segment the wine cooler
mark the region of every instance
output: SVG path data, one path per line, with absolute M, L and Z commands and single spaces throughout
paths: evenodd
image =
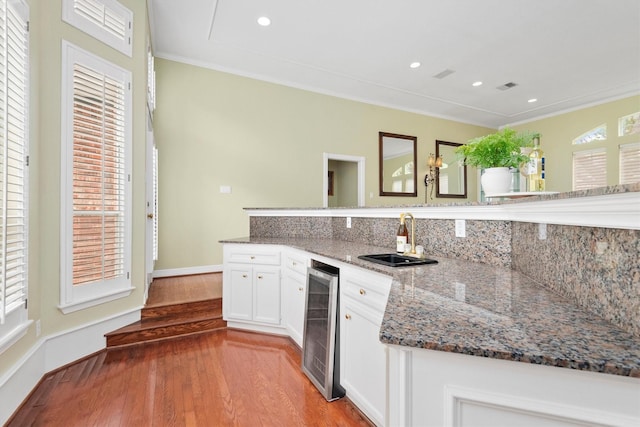
M 302 370 L 314 384 L 328 401 L 334 400 L 344 396 L 345 392 L 339 383 L 339 332 L 338 301 L 339 269 L 335 267 L 313 260 L 312 266 L 308 268 L 307 281 L 307 296 L 306 300 L 303 339 L 303 347 Z

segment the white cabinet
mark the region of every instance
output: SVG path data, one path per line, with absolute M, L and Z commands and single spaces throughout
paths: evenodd
M 266 245 L 228 244 L 224 248 L 223 295 L 223 317 L 233 326 L 256 330 L 271 331 L 260 327 L 260 325 L 281 327 L 281 320 L 280 247 Z M 236 321 L 249 323 L 244 325 L 232 323 Z
M 384 425 L 387 411 L 387 378 L 386 347 L 379 340 L 379 331 L 391 283 L 391 277 L 369 272 L 355 267 L 340 268 L 340 382 L 350 400 L 377 425 Z
M 283 323 L 290 337 L 301 347 L 303 342 L 304 316 L 306 292 L 306 274 L 310 261 L 305 252 L 299 251 L 289 250 L 283 253 L 283 272 L 282 295 L 282 311 Z
M 479 426 L 614 426 L 640 426 L 640 382 L 636 378 L 488 358 L 460 354 L 398 346 L 388 346 L 389 372 L 390 426 L 450 426 L 462 427 Z

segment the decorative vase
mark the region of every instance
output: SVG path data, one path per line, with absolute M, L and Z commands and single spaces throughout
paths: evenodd
M 497 194 L 502 194 L 510 192 L 511 186 L 512 175 L 508 167 L 497 167 L 493 168 L 489 168 L 485 169 L 481 177 L 481 184 L 485 194 L 485 196 L 491 196 Z

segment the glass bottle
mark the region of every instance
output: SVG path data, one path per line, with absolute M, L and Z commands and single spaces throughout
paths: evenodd
M 405 244 L 409 243 L 408 238 L 409 234 L 405 222 L 405 218 L 404 214 L 401 214 L 400 219 L 400 224 L 397 233 L 396 240 L 396 244 L 397 248 L 396 249 L 398 253 L 405 253 Z
M 544 182 L 542 176 L 542 166 L 543 152 L 540 147 L 540 140 L 537 135 L 534 139 L 534 146 L 529 156 L 529 165 L 527 179 L 527 190 L 531 192 L 540 191 L 544 191 Z

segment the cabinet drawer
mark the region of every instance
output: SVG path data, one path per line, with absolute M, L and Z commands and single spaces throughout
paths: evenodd
M 270 265 L 279 265 L 281 261 L 280 257 L 280 253 L 277 249 L 252 245 L 243 248 L 241 244 L 237 246 L 231 247 L 225 252 L 225 262 Z
M 309 260 L 303 256 L 299 256 L 296 254 L 285 254 L 285 267 L 289 270 L 297 272 L 306 275 L 308 264 L 309 264 Z
M 385 309 L 391 284 L 392 279 L 388 276 L 373 274 L 365 271 L 348 269 L 348 271 L 341 271 L 341 288 L 345 295 L 353 298 L 353 300 L 372 308 L 383 313 Z

